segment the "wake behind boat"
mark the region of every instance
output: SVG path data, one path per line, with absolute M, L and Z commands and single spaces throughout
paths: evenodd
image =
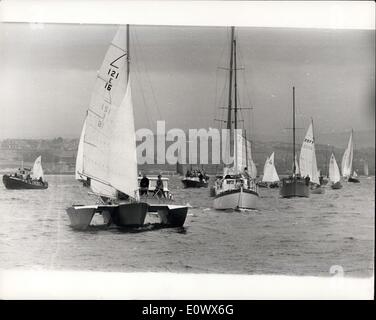
M 32 170 L 28 168 L 19 168 L 15 173 L 11 174 L 7 174 L 3 175 L 3 183 L 7 189 L 48 189 L 48 182 L 44 180 L 44 175 L 41 163 L 41 155 L 35 161 Z

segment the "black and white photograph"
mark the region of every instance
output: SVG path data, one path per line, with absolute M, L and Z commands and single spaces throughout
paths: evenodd
M 1 1 L 0 52 L 0 299 L 354 299 L 373 299 L 375 230 L 375 4 L 371 1 L 320 1 L 316 4 L 306 1 L 109 1 L 82 1 L 80 8 L 74 1 Z M 91 281 L 104 285 L 100 291 Z M 144 314 L 154 314 L 151 306 Z

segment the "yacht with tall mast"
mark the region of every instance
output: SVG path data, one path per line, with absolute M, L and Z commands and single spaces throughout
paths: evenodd
M 295 87 L 293 87 L 293 128 L 293 139 L 292 158 L 292 162 L 293 172 L 291 176 L 287 178 L 282 179 L 282 186 L 280 190 L 281 196 L 285 198 L 298 197 L 309 197 L 309 179 L 302 179 L 299 172 L 297 168 L 295 138 Z
M 229 87 L 227 117 L 227 133 L 225 154 L 229 157 L 232 143 L 234 152 L 234 161 L 232 167 L 224 167 L 223 176 L 217 176 L 214 187 L 214 198 L 213 205 L 215 209 L 256 209 L 259 197 L 258 188 L 254 178 L 256 177 L 255 166 L 251 156 L 251 143 L 247 139 L 244 130 L 238 129 L 238 114 L 237 71 L 237 64 L 235 28 L 231 27 L 230 59 L 229 74 Z M 234 114 L 234 120 L 231 119 Z

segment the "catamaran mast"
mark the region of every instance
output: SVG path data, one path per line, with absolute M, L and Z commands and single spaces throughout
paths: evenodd
M 126 58 L 127 66 L 127 83 L 128 85 L 130 70 L 130 57 L 129 40 L 129 24 L 127 24 L 126 27 L 126 48 L 127 54 Z
M 232 100 L 232 88 L 233 68 L 233 57 L 234 33 L 234 27 L 231 27 L 231 41 L 230 58 L 229 77 L 229 88 L 228 107 L 227 127 L 227 129 L 231 129 L 231 120 Z
M 293 85 L 293 176 L 295 176 L 296 169 L 295 158 L 295 88 Z

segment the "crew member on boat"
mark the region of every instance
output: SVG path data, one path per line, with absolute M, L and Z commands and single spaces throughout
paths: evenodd
M 158 178 L 156 182 L 156 187 L 154 191 L 153 196 L 158 195 L 159 198 L 163 197 L 166 198 L 166 196 L 164 192 L 164 188 L 163 184 L 162 177 L 161 175 L 158 175 Z
M 140 182 L 140 196 L 145 195 L 147 196 L 148 194 L 149 184 L 149 180 L 145 174 L 144 173 L 143 177 Z

